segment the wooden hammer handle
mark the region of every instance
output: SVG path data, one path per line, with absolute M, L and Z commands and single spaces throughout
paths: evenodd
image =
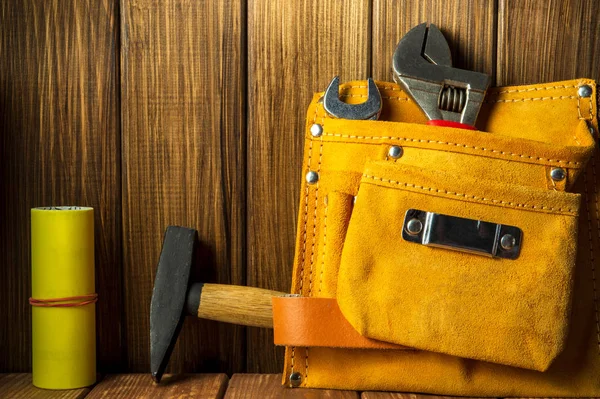
M 272 297 L 276 297 L 288 295 L 286 293 L 251 287 L 215 284 L 202 284 L 200 288 L 197 316 L 201 318 L 218 321 L 242 325 L 269 328 L 273 328 L 272 303 Z

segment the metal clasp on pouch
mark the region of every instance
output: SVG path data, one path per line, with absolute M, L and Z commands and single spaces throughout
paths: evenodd
M 511 259 L 515 259 L 519 256 L 522 242 L 522 231 L 517 227 L 429 212 L 414 209 L 410 209 L 406 213 L 403 226 L 402 235 L 404 240 L 414 243 L 493 257 Z

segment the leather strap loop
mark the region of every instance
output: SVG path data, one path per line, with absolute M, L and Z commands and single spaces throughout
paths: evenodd
M 414 350 L 410 348 L 386 342 L 370 339 L 359 334 L 344 317 L 339 308 L 335 298 L 291 297 L 272 297 L 273 309 L 274 341 L 276 345 L 306 347 L 324 347 L 368 349 Z

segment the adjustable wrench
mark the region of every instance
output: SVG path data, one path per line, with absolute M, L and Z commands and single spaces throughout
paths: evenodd
M 431 125 L 453 127 L 475 130 L 474 126 L 487 89 L 490 83 L 490 77 L 483 73 L 453 68 L 449 46 L 440 30 L 433 24 L 422 23 L 412 29 L 400 40 L 393 57 L 393 69 L 395 82 L 400 84 L 427 116 Z

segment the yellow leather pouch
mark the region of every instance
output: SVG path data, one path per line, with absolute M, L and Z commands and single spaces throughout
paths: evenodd
M 399 162 L 370 161 L 366 164 L 345 241 L 338 281 L 337 296 L 340 308 L 346 318 L 362 335 L 419 349 L 514 366 L 544 371 L 563 348 L 568 330 L 574 265 L 575 265 L 579 195 L 564 192 L 511 184 L 496 180 L 477 179 L 465 174 L 455 174 L 403 164 Z M 497 257 L 504 250 L 500 244 L 503 235 L 510 236 L 504 244 L 509 249 L 519 248 L 519 256 L 515 259 Z M 416 218 L 414 210 L 444 216 Z M 461 246 L 487 252 L 462 252 L 455 249 Z M 409 220 L 416 224 L 411 235 L 407 230 Z M 421 244 L 426 233 L 431 244 Z M 511 236 L 506 226 L 517 227 Z M 488 170 L 490 177 L 494 177 L 494 170 Z M 475 233 L 478 239 L 468 241 Z M 488 256 L 495 250 L 496 257 Z
M 294 295 L 335 299 L 348 322 L 365 337 L 401 345 L 401 349 L 363 349 L 287 346 L 284 379 L 285 385 L 362 390 L 387 390 L 477 396 L 600 396 L 600 328 L 596 282 L 596 262 L 600 258 L 599 169 L 592 156 L 595 145 L 593 134 L 597 132 L 595 83 L 591 80 L 583 79 L 546 84 L 489 89 L 474 131 L 425 125 L 425 116 L 396 84 L 378 82 L 384 105 L 379 121 L 354 121 L 329 118 L 316 94 L 307 115 L 302 184 L 292 287 Z M 517 228 L 521 233 L 518 256 L 513 259 L 476 254 L 404 240 L 403 235 L 408 209 L 451 217 Z M 352 82 L 341 86 L 341 96 L 348 102 L 361 103 L 367 95 L 366 82 Z M 583 84 L 592 87 L 592 96 L 581 97 L 578 90 Z M 400 147 L 402 157 L 390 158 L 390 147 Z M 551 179 L 557 168 L 565 177 L 561 179 Z

